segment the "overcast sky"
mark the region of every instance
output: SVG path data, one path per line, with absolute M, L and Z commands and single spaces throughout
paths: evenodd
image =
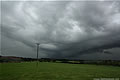
M 78 59 L 120 59 L 120 1 L 2 1 L 1 4 L 1 46 L 1 54 L 5 56 L 12 56 L 27 57 L 31 57 L 35 58 L 36 56 L 36 44 L 34 43 L 40 43 L 39 53 L 39 57 L 56 58 Z

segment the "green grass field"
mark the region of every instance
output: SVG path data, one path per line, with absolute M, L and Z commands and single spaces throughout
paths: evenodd
M 22 63 L 1 63 L 0 66 L 1 69 L 0 74 L 1 77 L 0 78 L 2 80 L 93 80 L 93 78 L 119 78 L 120 76 L 120 67 L 112 66 L 96 65 L 80 64 L 72 64 L 56 63 L 40 62 L 37 68 L 36 63 L 37 62 L 24 62 Z

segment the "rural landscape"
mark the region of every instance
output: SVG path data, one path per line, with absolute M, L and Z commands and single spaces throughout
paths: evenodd
M 49 0 L 51 1 L 45 0 L 39 0 L 35 1 L 31 0 L 23 0 L 25 1 L 18 0 L 12 1 L 6 0 L 2 0 L 0 3 L 0 61 L 0 80 L 120 80 L 120 1 L 116 0 L 76 0 Z
M 110 80 L 119 80 L 120 74 L 120 61 L 114 60 L 72 60 L 62 59 L 58 59 L 42 58 L 37 61 L 37 59 L 28 58 L 12 57 L 0 57 L 0 61 L 1 72 L 3 73 L 0 73 L 1 77 L 0 79 L 3 80 L 94 80 L 98 78 L 98 79 L 102 78 Z

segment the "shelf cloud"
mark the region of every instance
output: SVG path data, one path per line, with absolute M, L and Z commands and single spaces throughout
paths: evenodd
M 2 47 L 1 52 L 2 55 L 21 56 L 28 57 L 36 57 L 36 44 L 34 44 L 40 42 L 40 48 L 39 57 L 61 58 L 74 59 L 119 59 L 120 55 L 120 1 L 2 1 L 1 4 L 1 42 Z

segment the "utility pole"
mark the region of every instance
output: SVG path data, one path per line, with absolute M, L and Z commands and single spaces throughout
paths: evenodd
M 38 52 L 39 54 L 39 47 L 40 43 L 36 43 L 37 47 L 37 64 L 36 65 L 38 66 L 39 57 Z

